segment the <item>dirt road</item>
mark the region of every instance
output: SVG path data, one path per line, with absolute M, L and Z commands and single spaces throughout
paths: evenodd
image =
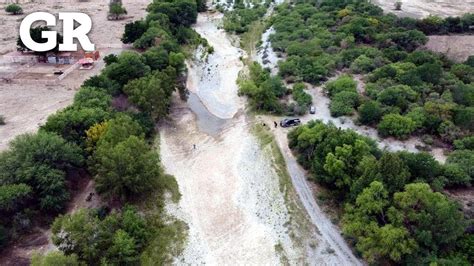
M 338 265 L 362 265 L 360 261 L 355 257 L 340 233 L 338 228 L 329 220 L 327 216 L 316 202 L 312 189 L 310 187 L 306 178 L 306 172 L 297 162 L 288 146 L 288 141 L 287 136 L 288 130 L 280 128 L 274 131 L 275 136 L 286 162 L 288 171 L 290 173 L 294 187 L 298 194 L 313 223 L 317 226 L 321 234 L 322 239 L 326 242 L 327 247 L 333 249 L 339 256 Z

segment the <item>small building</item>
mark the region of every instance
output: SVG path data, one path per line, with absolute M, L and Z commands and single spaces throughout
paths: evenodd
M 46 57 L 47 57 L 47 63 L 53 64 L 57 64 L 57 58 L 56 54 L 52 53 L 48 53 Z
M 71 52 L 66 52 L 54 53 L 52 52 L 47 54 L 47 63 L 54 64 L 66 65 L 73 64 L 76 62 L 75 58 Z
M 69 52 L 62 52 L 57 54 L 57 60 L 58 64 L 73 64 L 74 62 L 74 58 L 73 58 L 71 53 Z

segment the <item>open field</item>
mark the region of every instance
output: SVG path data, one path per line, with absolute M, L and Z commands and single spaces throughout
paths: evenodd
M 373 3 L 383 8 L 385 12 L 392 12 L 397 15 L 402 16 L 407 16 L 416 18 L 420 18 L 425 17 L 431 15 L 437 15 L 442 17 L 453 16 L 459 16 L 465 13 L 470 13 L 474 12 L 474 0 L 399 0 L 402 4 L 402 11 L 394 11 L 394 3 L 398 1 L 390 0 L 374 0 Z
M 449 58 L 458 62 L 464 62 L 469 56 L 474 55 L 474 35 L 453 35 L 439 36 L 435 35 L 433 36 L 429 36 L 429 42 L 425 45 L 427 49 L 435 52 L 442 53 L 446 54 Z
M 92 70 L 75 70 L 62 80 L 52 85 L 46 85 L 44 81 L 55 81 L 56 77 L 53 73 L 58 70 L 64 70 L 71 66 L 35 65 L 31 67 L 9 64 L 4 62 L 0 64 L 0 73 L 13 75 L 15 79 L 28 80 L 27 84 L 17 82 L 7 83 L 0 81 L 0 115 L 5 116 L 7 124 L 0 127 L 0 150 L 7 149 L 9 141 L 19 134 L 35 131 L 46 119 L 51 114 L 69 105 L 76 91 L 85 79 L 99 72 L 105 64 L 100 59 Z M 29 13 L 36 11 L 47 11 L 53 13 L 68 11 L 80 11 L 90 15 L 93 22 L 93 28 L 89 36 L 92 42 L 96 44 L 96 49 L 100 51 L 102 57 L 110 53 L 118 53 L 125 48 L 120 40 L 125 24 L 133 20 L 144 17 L 148 0 L 124 0 L 123 4 L 128 12 L 126 19 L 118 21 L 107 21 L 108 1 L 92 0 L 85 2 L 70 0 L 42 0 L 33 2 L 27 1 L 20 1 L 25 13 L 19 16 L 7 15 L 4 10 L 7 0 L 0 0 L 0 55 L 16 50 L 16 40 L 21 19 Z

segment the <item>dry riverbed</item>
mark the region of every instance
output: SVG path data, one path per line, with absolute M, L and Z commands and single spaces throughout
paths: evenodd
M 244 67 L 238 58 L 244 53 L 232 45 L 225 33 L 217 27 L 221 18 L 220 14 L 204 13 L 199 15 L 195 28 L 216 51 L 207 58 L 198 51 L 196 58 L 188 63 L 189 70 L 188 87 L 192 93 L 189 101 L 185 103 L 175 99 L 169 121 L 162 123 L 160 150 L 166 172 L 176 177 L 182 197 L 178 204 L 168 203 L 167 211 L 186 222 L 189 227 L 187 243 L 182 254 L 175 259 L 175 263 L 196 264 L 236 264 L 271 265 L 283 263 L 302 264 L 352 265 L 358 263 L 336 229 L 331 225 L 320 211 L 317 216 L 306 213 L 308 209 L 302 201 L 300 192 L 295 189 L 286 170 L 284 159 L 274 142 L 269 139 L 265 129 L 256 130 L 255 120 L 245 113 L 245 102 L 237 96 L 236 78 L 238 73 Z M 322 225 L 316 217 L 323 219 Z

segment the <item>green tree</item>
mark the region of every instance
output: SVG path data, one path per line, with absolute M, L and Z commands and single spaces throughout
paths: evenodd
M 149 149 L 146 143 L 142 140 L 135 136 L 131 136 L 125 140 L 112 147 L 106 145 L 98 147 L 95 157 L 97 163 L 95 167 L 97 174 L 95 178 L 98 192 L 102 194 L 107 198 L 116 198 L 123 200 L 142 195 L 150 190 L 157 185 L 157 180 L 162 173 L 159 164 L 159 160 L 157 154 Z
M 306 86 L 302 83 L 299 83 L 294 85 L 292 91 L 292 95 L 294 99 L 298 104 L 301 107 L 305 110 L 310 106 L 312 102 L 312 98 L 310 94 L 309 94 L 304 91 L 305 87 Z
M 382 103 L 386 105 L 395 106 L 399 107 L 402 111 L 407 110 L 409 103 L 416 101 L 417 97 L 418 96 L 416 92 L 412 90 L 409 86 L 403 85 L 396 85 L 398 86 L 393 86 L 386 89 L 379 93 L 377 100 Z
M 107 121 L 106 128 L 97 140 L 97 145 L 106 145 L 113 146 L 125 140 L 131 136 L 136 136 L 142 138 L 144 137 L 144 131 L 138 122 L 133 119 L 128 115 L 123 113 L 118 115 L 112 119 Z
M 166 116 L 168 112 L 172 92 L 174 91 L 175 86 L 173 77 L 164 72 L 155 72 L 151 75 L 148 75 L 139 79 L 130 81 L 123 89 L 128 96 L 130 101 L 138 106 L 143 111 L 150 114 L 153 118 L 157 120 Z
M 358 109 L 359 115 L 359 120 L 361 123 L 369 125 L 378 123 L 380 119 L 382 116 L 383 111 L 379 103 L 375 101 L 368 101 L 360 106 Z
M 468 136 L 454 141 L 454 146 L 456 150 L 465 150 L 463 149 L 470 150 L 474 150 L 474 135 L 472 136 Z
M 472 178 L 465 170 L 461 165 L 454 163 L 446 163 L 443 170 L 443 177 L 447 178 L 445 179 L 446 186 L 470 186 L 470 183 Z
M 458 126 L 464 129 L 470 130 L 474 130 L 474 106 L 472 107 L 468 107 L 464 108 L 462 107 L 458 108 L 455 110 L 454 119 L 454 123 Z
M 330 182 L 334 182 L 334 185 L 340 189 L 343 188 L 347 188 L 351 186 L 353 181 L 352 178 L 352 174 L 357 166 L 358 163 L 363 157 L 368 155 L 370 151 L 370 147 L 364 140 L 356 139 L 353 145 L 344 144 L 341 146 L 336 146 L 334 152 L 330 152 L 326 155 L 324 164 L 323 168 L 327 174 L 326 181 Z
M 117 55 L 111 53 L 111 54 L 108 55 L 103 57 L 104 63 L 105 61 L 106 66 L 116 62 L 118 62 L 118 58 Z
M 353 73 L 358 73 L 356 74 L 364 73 L 368 73 L 375 69 L 376 67 L 374 60 L 370 58 L 365 55 L 361 55 L 352 63 L 350 67 Z
M 425 152 L 414 153 L 410 152 L 399 152 L 398 154 L 400 158 L 408 168 L 410 173 L 412 177 L 430 183 L 436 178 L 442 174 L 442 167 L 438 161 L 430 154 Z
M 330 111 L 332 116 L 337 117 L 345 115 L 350 115 L 354 112 L 354 107 L 357 107 L 359 103 L 359 96 L 357 92 L 347 91 L 342 91 L 333 95 L 332 100 L 330 106 Z
M 23 10 L 21 6 L 17 4 L 10 4 L 6 6 L 5 10 L 6 12 L 14 15 L 18 15 L 23 13 Z
M 400 262 L 403 257 L 414 252 L 417 246 L 415 241 L 411 238 L 407 229 L 403 227 L 399 226 L 398 227 L 391 224 L 388 224 L 381 227 L 375 227 L 374 231 L 369 233 L 368 236 L 360 238 L 357 244 L 357 248 L 363 252 L 363 257 L 369 262 L 375 262 L 388 258 L 393 261 Z
M 54 133 L 61 136 L 67 140 L 82 146 L 85 145 L 86 135 L 86 131 L 92 126 L 97 123 L 99 123 L 109 118 L 110 114 L 109 112 L 100 108 L 77 108 L 73 105 L 48 117 L 46 124 L 41 127 L 43 131 Z
M 34 253 L 31 259 L 31 265 L 34 266 L 77 266 L 86 265 L 80 262 L 79 261 L 77 255 L 74 254 L 70 255 L 65 255 L 61 252 L 55 251 L 51 251 L 53 252 L 47 252 L 49 253 L 43 255 L 39 253 Z
M 164 14 L 168 16 L 171 23 L 177 26 L 181 25 L 185 26 L 189 26 L 196 22 L 197 18 L 197 3 L 193 0 L 176 0 L 171 2 L 161 1 L 155 1 L 148 6 L 147 10 L 151 13 L 160 13 Z
M 123 35 L 121 39 L 123 43 L 132 43 L 136 41 L 138 39 L 145 33 L 147 29 L 147 25 L 145 21 L 141 20 L 139 20 L 132 22 L 128 23 L 125 25 L 125 29 Z
M 379 161 L 379 169 L 381 177 L 387 189 L 390 193 L 394 193 L 402 189 L 409 179 L 410 173 L 407 167 L 397 154 L 389 152 L 385 152 L 382 156 Z
M 332 96 L 340 92 L 344 91 L 357 92 L 356 90 L 357 84 L 355 80 L 350 76 L 346 75 L 344 75 L 333 81 L 327 83 L 325 88 L 329 95 Z
M 415 130 L 416 124 L 411 118 L 402 116 L 398 114 L 388 114 L 383 116 L 381 121 L 378 126 L 378 131 L 383 137 L 390 136 L 394 136 L 400 138 L 406 138 Z
M 121 3 L 111 3 L 109 6 L 109 15 L 110 15 L 112 19 L 116 20 L 120 19 L 122 15 L 127 14 L 127 10 L 123 7 Z
M 169 55 L 169 65 L 175 69 L 178 74 L 181 74 L 186 68 L 185 62 L 185 58 L 184 54 L 180 53 L 170 52 Z
M 83 87 L 92 87 L 101 88 L 105 90 L 109 95 L 116 96 L 120 93 L 121 86 L 116 81 L 109 79 L 105 74 L 101 74 L 99 75 L 93 76 L 88 79 L 83 83 Z M 117 61 L 112 61 L 111 64 L 116 62 Z
M 204 0 L 196 0 L 197 6 L 197 11 L 200 12 L 205 12 L 207 10 L 206 1 Z
M 432 63 L 427 63 L 420 66 L 417 68 L 417 72 L 421 79 L 426 82 L 434 84 L 438 84 L 442 75 L 443 72 L 442 68 L 440 64 Z
M 143 56 L 135 52 L 122 52 L 118 57 L 118 61 L 108 66 L 104 71 L 104 72 L 109 79 L 116 81 L 123 86 L 131 80 L 142 77 L 146 75 L 150 72 L 150 67 L 145 64 L 145 60 Z
M 450 72 L 452 73 L 462 81 L 466 84 L 472 83 L 474 80 L 474 67 L 469 66 L 464 64 L 456 64 L 452 66 Z
M 349 194 L 350 193 L 349 197 L 351 201 L 355 201 L 355 200 L 360 193 L 374 181 L 381 181 L 380 173 L 379 168 L 379 164 L 376 158 L 372 155 L 368 155 L 363 157 L 357 165 L 356 170 L 356 177 L 350 188 Z
M 75 145 L 68 143 L 63 139 L 55 134 L 43 132 L 32 134 L 21 135 L 15 138 L 10 144 L 10 150 L 0 154 L 0 181 L 2 185 L 25 184 L 32 188 L 31 198 L 35 204 L 45 211 L 57 211 L 61 210 L 69 197 L 68 190 L 66 186 L 66 172 L 83 165 L 84 159 L 80 148 Z M 24 195 L 25 190 L 24 186 L 21 194 Z
M 412 109 L 406 114 L 406 118 L 407 117 L 413 120 L 415 123 L 416 128 L 419 129 L 423 128 L 427 123 L 429 115 L 426 112 L 423 107 L 416 107 Z
M 474 84 L 457 84 L 453 89 L 453 98 L 455 102 L 466 106 L 474 106 Z
M 168 52 L 164 48 L 160 46 L 161 47 L 153 47 L 144 52 L 143 55 L 145 57 L 145 61 L 147 65 L 152 69 L 150 70 L 162 70 L 166 68 L 169 64 L 169 56 Z
M 110 259 L 107 261 L 115 265 L 128 265 L 132 264 L 137 263 L 139 259 L 138 252 L 136 249 L 135 239 L 129 236 L 127 232 L 121 229 L 119 229 L 115 234 L 113 238 L 113 243 L 109 250 L 110 256 L 109 254 Z
M 343 233 L 357 239 L 356 248 L 361 252 L 363 257 L 370 263 L 374 263 L 382 261 L 388 258 L 396 262 L 401 261 L 402 257 L 408 254 L 412 254 L 417 248 L 416 242 L 410 236 L 408 231 L 402 226 L 397 226 L 390 224 L 380 225 L 378 221 L 386 222 L 387 209 L 389 205 L 388 197 L 388 193 L 381 182 L 374 181 L 358 196 L 355 205 L 347 205 L 343 220 Z
M 92 87 L 81 87 L 81 89 L 75 94 L 74 99 L 74 106 L 77 108 L 99 108 L 103 110 L 108 110 L 111 104 L 112 98 L 108 93 L 100 88 Z
M 99 219 L 95 216 L 91 214 L 92 210 L 81 209 L 72 214 L 62 215 L 56 218 L 51 228 L 52 232 L 52 241 L 58 248 L 61 251 L 66 255 L 77 254 L 78 258 L 88 263 L 94 263 L 97 258 L 98 258 L 100 250 L 97 250 L 96 237 L 99 232 L 98 229 Z
M 168 32 L 159 25 L 158 26 L 155 22 L 153 24 L 149 26 L 145 33 L 142 34 L 138 39 L 134 41 L 133 46 L 137 49 L 146 49 L 160 44 L 165 41 L 169 40 L 171 38 Z
M 5 212 L 10 212 L 15 211 L 21 206 L 31 197 L 32 188 L 25 184 L 12 184 L 8 185 L 0 185 L 0 213 Z
M 465 173 L 470 176 L 470 179 L 474 178 L 474 151 L 470 150 L 456 150 L 449 155 L 446 162 L 450 164 L 454 164 L 458 166 Z
M 101 210 L 89 209 L 80 209 L 74 213 L 61 216 L 55 219 L 52 228 L 52 239 L 54 244 L 69 257 L 77 256 L 80 261 L 92 265 L 103 264 L 124 265 L 137 264 L 140 254 L 147 245 L 150 238 L 151 230 L 144 217 L 142 217 L 134 207 L 126 206 L 119 210 L 115 210 L 108 214 L 101 213 Z
M 394 194 L 394 207 L 390 212 L 390 220 L 397 225 L 402 225 L 406 227 L 412 236 L 417 242 L 420 248 L 427 251 L 438 250 L 442 247 L 452 247 L 455 243 L 457 238 L 463 234 L 466 225 L 462 213 L 458 209 L 456 204 L 448 199 L 441 193 L 432 191 L 428 184 L 422 183 L 413 183 L 406 186 L 404 192 L 399 192 Z

